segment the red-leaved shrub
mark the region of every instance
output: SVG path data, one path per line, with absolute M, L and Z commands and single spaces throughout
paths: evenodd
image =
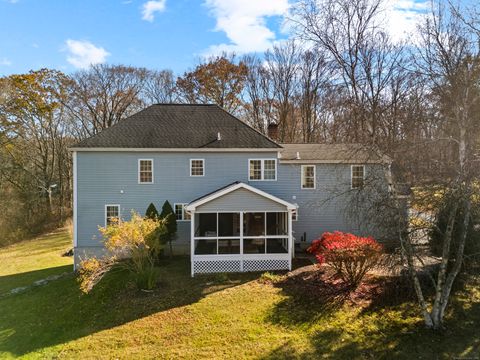
M 338 232 L 326 232 L 318 239 L 314 240 L 307 251 L 316 255 L 317 261 L 321 264 L 325 263 L 333 267 L 344 281 L 351 286 L 356 288 L 362 281 L 367 272 L 379 264 L 383 250 L 382 246 L 371 237 L 361 237 L 348 233 Z

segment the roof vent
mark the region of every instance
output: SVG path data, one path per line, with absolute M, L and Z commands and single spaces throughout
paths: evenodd
M 299 160 L 300 160 L 300 152 L 297 151 L 296 154 L 296 159 Z
M 221 134 L 219 131 L 217 134 L 217 141 L 220 141 L 221 139 Z

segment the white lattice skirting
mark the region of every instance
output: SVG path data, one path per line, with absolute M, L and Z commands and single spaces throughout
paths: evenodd
M 193 260 L 193 270 L 194 274 L 205 273 L 234 272 L 242 272 L 242 260 Z M 243 271 L 246 272 L 264 271 L 273 270 L 289 270 L 289 261 L 281 259 L 265 259 L 263 260 L 243 260 Z

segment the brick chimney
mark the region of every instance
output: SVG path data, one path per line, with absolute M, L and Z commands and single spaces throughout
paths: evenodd
M 268 137 L 273 140 L 276 141 L 278 140 L 278 124 L 272 122 L 268 124 L 267 131 Z

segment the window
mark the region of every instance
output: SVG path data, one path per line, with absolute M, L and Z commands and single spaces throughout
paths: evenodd
M 292 211 L 292 221 L 297 221 L 298 219 L 298 209 L 296 209 Z
M 138 182 L 142 184 L 149 184 L 153 183 L 153 160 L 151 159 L 139 159 L 138 162 Z
M 190 162 L 190 176 L 204 176 L 204 159 L 191 159 Z
M 105 226 L 111 225 L 115 223 L 118 223 L 120 219 L 120 206 L 118 205 L 105 205 Z
M 353 189 L 362 188 L 364 185 L 365 169 L 364 165 L 352 165 L 351 168 L 351 188 Z
M 174 208 L 175 214 L 177 221 L 189 221 L 190 219 L 190 214 L 186 212 L 185 207 L 188 204 L 180 203 L 176 203 L 175 205 L 174 203 Z
M 249 180 L 268 181 L 276 181 L 276 159 L 249 159 Z
M 315 189 L 316 185 L 316 169 L 315 165 L 302 165 L 301 168 L 301 188 L 304 189 Z

